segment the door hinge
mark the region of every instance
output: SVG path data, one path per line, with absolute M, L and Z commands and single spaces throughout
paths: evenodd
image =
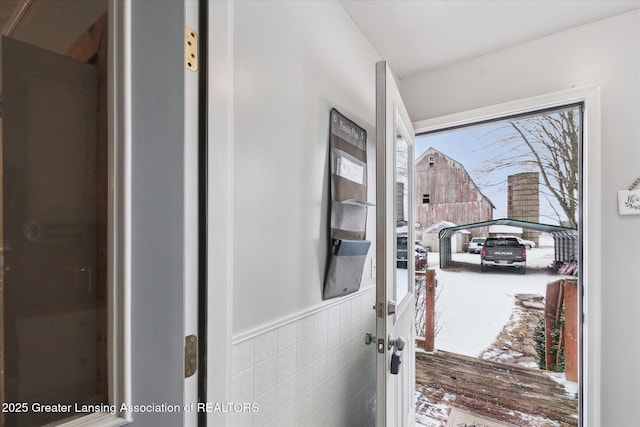
M 194 335 L 190 335 L 185 338 L 185 343 L 184 356 L 185 364 L 184 369 L 185 379 L 191 376 L 197 371 L 197 337 Z
M 198 70 L 198 61 L 199 57 L 198 52 L 198 36 L 195 30 L 194 30 L 188 26 L 185 26 L 185 65 L 188 70 L 195 72 Z

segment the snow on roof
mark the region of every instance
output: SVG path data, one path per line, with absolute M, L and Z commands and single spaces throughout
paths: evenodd
M 447 221 L 442 220 L 435 223 L 423 230 L 423 233 L 433 233 L 435 234 L 440 232 L 443 228 L 455 227 L 458 225 L 457 224 Z M 458 230 L 463 234 L 470 234 L 470 232 L 466 230 Z
M 504 218 L 500 219 L 497 219 L 468 224 L 459 225 L 454 227 L 448 227 L 440 231 L 439 237 L 448 237 L 460 229 L 470 229 L 495 225 L 511 225 L 525 229 L 535 230 L 549 233 L 553 236 L 564 236 L 577 238 L 577 229 L 575 228 L 548 224 L 537 223 L 513 219 Z
M 487 232 L 496 234 L 500 233 L 505 234 L 520 234 L 520 236 L 523 232 L 523 229 L 520 227 L 511 226 L 507 225 L 490 225 Z

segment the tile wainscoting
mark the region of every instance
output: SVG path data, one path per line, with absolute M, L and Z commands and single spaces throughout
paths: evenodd
M 240 403 L 256 402 L 259 408 L 256 412 L 235 413 L 231 418 L 233 426 L 245 427 L 266 426 L 280 427 L 325 426 L 375 426 L 376 391 L 375 345 L 364 345 L 364 332 L 375 333 L 375 287 L 370 287 L 319 308 L 273 325 L 268 329 L 234 340 L 233 352 L 232 401 Z

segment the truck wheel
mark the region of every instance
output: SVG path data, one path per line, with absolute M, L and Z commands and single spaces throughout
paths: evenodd
M 520 274 L 523 274 L 523 276 L 526 272 L 526 267 L 522 267 L 520 270 Z
M 487 270 L 487 268 L 482 262 L 480 266 L 480 271 L 482 272 L 486 272 Z

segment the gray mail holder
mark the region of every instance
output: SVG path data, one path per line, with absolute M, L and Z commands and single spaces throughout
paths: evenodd
M 323 298 L 324 300 L 353 293 L 359 290 L 365 262 L 366 258 L 371 242 L 366 240 L 358 240 L 332 239 L 332 246 L 324 285 Z
M 356 204 L 335 202 L 332 206 L 331 213 L 331 234 L 333 239 L 341 239 L 364 240 L 366 233 L 367 208 Z

